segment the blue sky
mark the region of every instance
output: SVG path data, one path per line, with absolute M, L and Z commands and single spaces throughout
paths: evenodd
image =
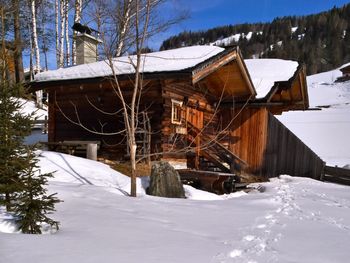
M 190 31 L 202 30 L 224 25 L 232 24 L 256 22 L 265 22 L 272 21 L 274 18 L 279 17 L 293 15 L 305 15 L 317 13 L 328 10 L 335 6 L 339 7 L 350 2 L 350 1 L 340 0 L 171 0 L 173 5 L 172 8 L 179 9 L 187 9 L 190 14 L 190 18 L 173 28 L 167 32 L 162 34 L 156 42 L 160 46 L 160 42 L 169 36 L 173 35 L 185 30 L 192 30 Z
M 317 13 L 328 10 L 335 6 L 339 7 L 350 2 L 343 0 L 169 0 L 170 3 L 167 6 L 167 10 L 162 10 L 162 14 L 165 18 L 178 10 L 185 10 L 189 12 L 190 17 L 178 25 L 174 26 L 166 32 L 160 34 L 149 42 L 149 46 L 156 50 L 160 47 L 162 41 L 169 37 L 185 30 L 197 31 L 225 25 L 243 23 L 264 22 L 271 21 L 277 17 L 293 15 L 305 15 Z M 54 48 L 52 48 L 52 54 L 49 55 L 49 69 L 55 68 L 56 63 L 54 53 Z M 25 67 L 28 67 L 29 60 L 27 56 L 24 59 Z

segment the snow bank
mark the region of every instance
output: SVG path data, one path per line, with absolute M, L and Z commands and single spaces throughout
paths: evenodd
M 57 192 L 64 202 L 57 205 L 57 211 L 54 216 L 63 225 L 56 235 L 35 236 L 31 235 L 12 235 L 0 232 L 0 248 L 1 262 L 19 263 L 28 261 L 41 263 L 78 262 L 92 263 L 99 262 L 126 262 L 130 263 L 143 262 L 166 262 L 170 263 L 211 262 L 297 262 L 302 258 L 303 262 L 347 262 L 349 257 L 348 246 L 350 242 L 350 193 L 348 187 L 319 182 L 305 178 L 294 178 L 287 176 L 282 176 L 264 184 L 267 190 L 263 193 L 252 192 L 238 198 L 223 200 L 200 201 L 184 199 L 171 199 L 146 196 L 142 198 L 128 198 L 105 187 L 98 187 L 94 185 L 54 181 L 50 183 L 50 191 Z
M 187 47 L 164 51 L 145 54 L 142 56 L 141 71 L 144 73 L 184 70 L 195 66 L 204 61 L 224 51 L 223 48 L 212 46 L 193 46 L 191 47 Z M 35 75 L 35 82 L 50 81 L 72 79 L 79 79 L 99 77 L 109 76 L 113 74 L 107 60 L 93 63 L 80 65 L 67 68 L 63 68 L 56 70 L 43 72 Z M 136 56 L 126 56 L 122 57 L 116 58 L 113 61 L 115 71 L 117 75 L 126 74 L 131 74 L 135 72 L 134 68 L 132 64 L 136 61 Z
M 269 92 L 273 86 L 276 81 L 286 81 L 290 79 L 294 74 L 298 66 L 298 62 L 288 60 L 274 59 L 248 59 L 244 60 L 247 67 L 255 88 L 257 92 L 256 98 L 264 98 Z
M 87 159 L 61 153 L 45 151 L 41 151 L 39 157 L 39 164 L 42 173 L 55 172 L 51 181 L 69 183 L 74 184 L 93 185 L 95 186 L 110 187 L 117 189 L 122 194 L 129 193 L 130 187 L 130 178 L 116 171 L 105 164 Z M 137 178 L 137 183 L 138 195 L 145 195 L 145 190 L 142 186 L 141 179 Z

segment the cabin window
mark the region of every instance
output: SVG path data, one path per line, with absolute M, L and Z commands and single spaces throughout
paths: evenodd
M 181 115 L 182 110 L 181 110 L 183 102 L 181 101 L 173 100 L 172 98 L 172 105 L 171 122 L 174 124 L 181 124 Z

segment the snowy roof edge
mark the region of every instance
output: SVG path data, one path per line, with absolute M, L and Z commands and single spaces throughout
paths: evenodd
M 32 84 L 39 83 L 57 82 L 69 80 L 98 79 L 108 77 L 113 75 L 107 61 L 105 60 L 87 64 L 86 64 L 64 68 L 44 72 L 35 76 L 35 79 L 31 82 Z M 164 51 L 143 54 L 146 58 L 147 56 L 150 58 L 179 61 L 183 61 L 194 60 L 196 64 L 186 63 L 183 67 L 173 68 L 169 68 L 163 69 L 155 67 L 154 69 L 152 64 L 148 70 L 146 64 L 142 74 L 146 74 L 151 76 L 156 75 L 162 73 L 192 73 L 198 67 L 202 67 L 209 64 L 214 61 L 233 51 L 235 48 L 224 49 L 224 48 L 207 46 L 192 46 L 186 48 L 207 47 L 212 49 L 200 55 L 205 59 L 201 61 L 197 58 L 191 58 L 183 57 L 185 58 L 178 57 L 170 58 L 158 56 L 159 53 Z M 83 66 L 87 68 L 93 68 L 89 71 L 93 72 L 96 66 L 105 67 L 111 71 L 102 70 L 90 75 L 73 73 L 71 76 L 67 75 L 67 72 L 75 69 L 80 66 Z M 129 76 L 135 74 L 130 68 L 133 67 L 129 65 L 129 69 L 122 69 L 115 75 L 122 76 Z M 128 62 L 131 58 L 127 56 L 122 57 L 114 58 L 113 59 L 122 64 L 133 64 Z M 63 72 L 66 76 L 61 78 L 55 76 L 59 71 Z M 187 49 L 185 48 L 178 48 L 181 49 Z

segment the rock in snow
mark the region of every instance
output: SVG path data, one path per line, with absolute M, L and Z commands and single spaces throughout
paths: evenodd
M 161 162 L 153 163 L 152 167 L 150 179 L 150 185 L 148 189 L 148 193 L 154 196 L 174 198 L 185 198 L 185 194 L 183 186 L 178 173 L 168 162 L 164 162 L 160 161 Z

